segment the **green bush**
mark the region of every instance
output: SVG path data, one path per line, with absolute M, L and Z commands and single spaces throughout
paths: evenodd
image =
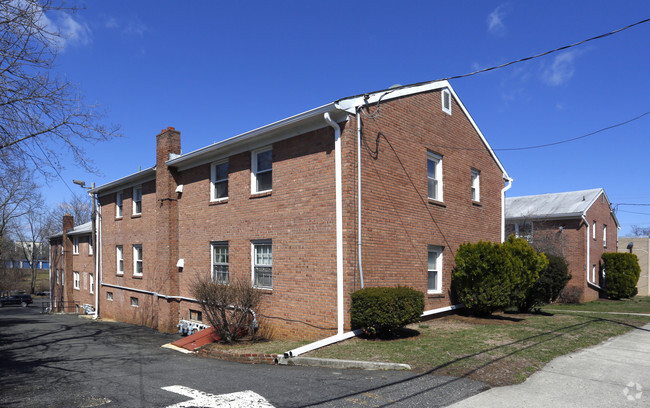
M 455 257 L 456 266 L 452 274 L 452 286 L 459 299 L 469 311 L 480 316 L 490 314 L 496 310 L 505 308 L 511 304 L 512 288 L 513 263 L 510 255 L 501 244 L 481 241 L 477 243 L 466 243 L 461 245 L 457 251 Z
M 408 287 L 398 286 L 400 287 L 375 287 L 362 289 L 351 294 L 351 324 L 354 329 L 361 328 L 368 334 L 372 336 L 387 337 L 396 329 L 411 323 L 418 321 L 424 310 L 424 293 Z
M 526 312 L 545 304 L 555 301 L 563 290 L 571 277 L 568 271 L 568 265 L 563 257 L 549 254 L 545 254 L 548 260 L 548 265 L 545 270 L 541 273 L 539 278 L 528 291 L 525 298 L 517 307 L 522 312 Z
M 634 296 L 638 293 L 636 287 L 640 274 L 640 268 L 637 256 L 631 253 L 604 253 L 602 256 L 606 279 L 606 292 L 608 297 L 612 299 L 629 298 Z
M 548 260 L 544 253 L 538 253 L 524 238 L 516 238 L 513 234 L 501 245 L 510 255 L 513 267 L 512 273 L 510 279 L 512 289 L 511 296 L 511 305 L 517 306 L 521 310 L 526 310 L 528 296 L 534 284 L 548 267 Z

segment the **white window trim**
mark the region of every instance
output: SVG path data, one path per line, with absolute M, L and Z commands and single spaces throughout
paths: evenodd
M 272 156 L 272 146 L 267 146 L 262 148 L 255 150 L 251 152 L 251 193 L 254 194 L 263 193 L 272 191 L 273 182 L 271 182 L 271 189 L 263 190 L 257 190 L 257 173 L 258 175 L 257 167 L 257 154 L 263 153 L 267 151 L 271 151 Z M 269 171 L 273 172 L 273 161 L 271 161 L 271 169 L 263 172 Z
M 534 231 L 534 224 L 531 220 L 530 222 L 524 221 L 517 221 L 514 223 L 515 227 L 515 238 L 521 238 L 526 239 L 529 243 L 533 243 Z M 520 233 L 520 226 L 521 224 L 526 225 L 526 224 L 530 224 L 530 234 L 526 235 Z
M 604 225 L 603 223 L 603 247 L 606 248 L 607 246 L 607 225 Z
M 441 99 L 442 111 L 447 114 L 450 115 L 452 114 L 452 97 L 451 92 L 447 89 L 443 89 L 441 93 Z M 449 102 L 449 106 L 447 109 L 445 106 L 445 98 L 447 95 Z
M 229 171 L 226 178 L 217 180 L 216 178 L 217 174 L 216 170 L 217 166 L 224 164 L 224 163 L 229 165 L 229 161 L 230 160 L 226 159 L 215 162 L 211 164 L 211 172 L 210 195 L 210 201 L 216 202 L 228 200 L 228 196 L 216 198 L 215 196 L 216 192 L 216 184 L 224 181 L 229 182 Z
M 121 245 L 117 245 L 116 248 L 116 271 L 117 275 L 123 275 L 124 273 L 124 257 L 123 246 Z M 120 261 L 122 261 L 122 263 L 120 266 Z
M 480 202 L 480 171 L 472 168 L 471 171 L 471 186 L 472 188 L 475 192 L 475 196 L 472 200 L 475 202 Z
M 93 254 L 93 237 L 92 232 L 90 236 L 89 234 L 88 245 L 88 252 L 89 256 L 92 256 Z
M 123 191 L 122 193 L 121 191 L 116 193 L 116 218 L 122 218 L 123 216 Z
M 229 257 L 229 245 L 228 241 L 214 241 L 216 242 L 211 242 L 210 248 L 211 256 L 211 274 L 212 280 L 213 282 L 217 282 L 217 280 L 214 271 L 215 260 L 214 257 L 214 247 L 217 246 L 226 247 L 228 252 L 228 259 Z M 220 262 L 220 265 L 227 265 L 228 267 L 228 282 L 225 284 L 229 284 L 230 280 L 229 267 L 229 262 L 224 264 Z
M 261 286 L 255 286 L 255 268 L 256 264 L 255 247 L 258 245 L 271 245 L 271 253 L 273 253 L 273 247 L 272 240 L 255 240 L 251 242 L 251 282 L 254 287 L 260 289 L 269 290 L 273 290 L 273 260 L 270 265 L 271 269 L 271 287 Z
M 74 236 L 73 239 L 73 255 L 78 255 L 79 253 L 79 238 L 78 236 Z
M 140 244 L 134 244 L 133 247 L 133 276 L 135 276 L 139 277 L 143 276 L 144 269 L 143 268 L 143 254 L 142 245 Z M 139 260 L 142 264 L 142 272 L 138 273 L 137 270 L 137 264 Z M 139 253 L 140 259 L 138 259 L 138 251 Z
M 142 186 L 134 186 L 132 192 L 132 215 L 141 215 L 142 213 Z M 141 210 L 137 211 L 137 202 L 141 203 L 140 204 L 140 209 Z M 137 194 L 135 193 L 139 191 L 139 198 L 137 201 L 136 198 Z
M 89 290 L 90 294 L 94 294 L 94 276 L 91 272 L 89 275 Z
M 429 199 L 437 201 L 442 202 L 444 201 L 443 196 L 443 170 L 442 163 L 443 159 L 442 156 L 436 154 L 431 152 L 427 152 L 427 194 Z M 431 159 L 435 164 L 435 170 L 437 183 L 436 198 L 429 196 L 428 185 L 429 178 L 428 175 L 428 163 Z
M 595 240 L 597 239 L 596 225 L 597 225 L 596 221 L 594 219 L 592 226 L 592 239 Z
M 73 271 L 73 288 L 76 290 L 80 290 L 80 273 L 75 271 Z
M 427 253 L 427 294 L 442 294 L 442 285 L 443 263 L 443 256 L 444 248 L 441 246 L 429 245 Z M 428 289 L 428 275 L 431 270 L 428 267 L 428 257 L 429 253 L 433 253 L 437 254 L 436 265 L 436 273 L 437 271 L 436 280 L 436 289 Z

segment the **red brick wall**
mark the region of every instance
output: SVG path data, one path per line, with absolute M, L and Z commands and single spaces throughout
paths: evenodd
M 251 151 L 229 156 L 228 200 L 210 202 L 210 163 L 176 173 L 163 165 L 169 155 L 163 150 L 175 145 L 175 141 L 158 140 L 157 180 L 143 184 L 143 211 L 140 217 L 131 217 L 131 185 L 124 189 L 124 218 L 115 219 L 115 193 L 105 194 L 100 199 L 102 215 L 104 282 L 173 296 L 192 297 L 191 283 L 201 276 L 211 276 L 211 241 L 227 241 L 229 245 L 229 270 L 231 279 L 252 280 L 251 240 L 273 240 L 273 289 L 264 291 L 263 311 L 278 336 L 298 338 L 321 338 L 335 333 L 337 324 L 334 130 L 323 121 L 323 128 L 273 144 L 273 185 L 271 193 L 251 195 Z M 427 245 L 444 246 L 443 293 L 426 297 L 426 310 L 451 305 L 449 289 L 454 252 L 462 242 L 500 239 L 502 173 L 459 106 L 454 102 L 451 116 L 442 112 L 440 91 L 382 102 L 381 114 L 374 119 L 364 118 L 363 167 L 363 256 L 366 286 L 408 285 L 427 292 Z M 189 309 L 199 309 L 196 303 L 184 301 L 179 304 L 155 296 L 106 287 L 102 291 L 102 316 L 171 331 L 179 318 L 189 318 Z M 360 288 L 357 260 L 356 230 L 356 124 L 353 116 L 349 123 L 342 123 L 344 219 L 345 327 L 349 329 L 349 294 Z M 427 150 L 443 156 L 444 202 L 436 203 L 427 200 Z M 142 279 L 132 277 L 132 244 L 143 244 L 144 272 Z M 481 172 L 481 200 L 478 204 L 471 201 L 470 171 L 473 167 Z M 124 245 L 125 276 L 115 276 L 115 245 Z M 139 297 L 139 307 L 130 307 L 130 297 Z M 178 258 L 185 259 L 182 271 L 174 266 Z M 183 184 L 183 194 L 173 192 L 177 184 Z M 105 301 L 109 290 L 113 295 L 113 301 Z
M 362 115 L 363 132 L 362 151 L 362 250 L 365 286 L 389 286 L 406 285 L 427 293 L 427 258 L 429 245 L 444 246 L 443 261 L 442 294 L 425 295 L 425 310 L 452 305 L 450 286 L 455 253 L 461 243 L 483 240 L 500 242 L 501 193 L 504 183 L 501 171 L 456 101 L 452 104 L 452 116 L 442 112 L 440 90 L 383 102 L 375 119 Z M 356 236 L 357 232 L 356 211 L 357 202 L 356 169 L 356 122 L 352 119 L 344 134 L 344 190 L 346 262 L 346 310 L 349 303 L 348 293 L 360 288 L 357 260 Z M 443 202 L 428 200 L 427 169 L 427 155 L 429 151 L 443 157 Z M 471 168 L 480 170 L 480 203 L 473 203 L 471 197 Z M 377 111 L 373 105 L 369 112 Z
M 601 270 L 602 262 L 601 255 L 606 252 L 616 252 L 618 228 L 611 212 L 611 206 L 604 195 L 600 195 L 589 209 L 586 216 L 589 223 L 589 230 L 587 238 L 587 227 L 582 219 L 554 220 L 534 223 L 534 238 L 533 245 L 539 250 L 564 256 L 569 266 L 569 273 L 573 276 L 567 285 L 578 288 L 582 293 L 581 298 L 583 302 L 597 299 L 599 295 L 599 288 L 587 282 L 587 273 L 591 274 L 593 266 L 596 265 L 596 282 L 601 288 L 603 284 Z M 607 233 L 606 246 L 604 246 L 603 233 L 603 225 L 607 225 Z M 593 230 L 594 220 L 596 224 L 596 239 L 593 238 Z M 586 262 L 587 252 L 587 240 L 589 244 L 589 263 Z

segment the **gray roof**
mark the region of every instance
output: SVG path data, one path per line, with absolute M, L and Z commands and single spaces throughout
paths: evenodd
M 578 218 L 586 214 L 587 211 L 600 195 L 605 193 L 602 188 L 569 192 L 555 193 L 506 198 L 506 219 L 565 218 Z
M 72 229 L 68 231 L 67 236 L 83 235 L 87 235 L 92 233 L 92 222 L 89 222 L 76 226 Z M 59 232 L 47 237 L 47 239 L 50 239 L 62 237 L 63 233 Z

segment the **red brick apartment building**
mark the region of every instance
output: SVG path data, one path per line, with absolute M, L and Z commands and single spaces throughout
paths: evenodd
M 539 250 L 564 256 L 567 261 L 572 278 L 567 285 L 575 287 L 581 292 L 581 301 L 588 301 L 597 299 L 602 291 L 604 283 L 601 254 L 608 252 L 617 252 L 617 240 L 619 225 L 604 190 L 598 189 L 506 198 L 506 234 L 515 234 L 526 239 Z
M 82 313 L 84 305 L 96 305 L 96 297 L 97 283 L 95 279 L 95 272 L 96 268 L 93 253 L 91 222 L 74 227 L 74 221 L 72 215 L 66 214 L 63 218 L 63 228 L 62 232 L 49 237 L 51 269 L 50 280 L 52 307 L 53 311 L 66 312 L 73 312 Z
M 454 308 L 449 284 L 455 252 L 461 243 L 483 240 L 499 241 L 503 235 L 503 197 L 510 178 L 455 92 L 446 80 L 384 90 L 345 98 L 182 155 L 180 132 L 168 127 L 157 136 L 156 166 L 95 188 L 100 208 L 99 230 L 101 291 L 99 312 L 102 316 L 173 332 L 180 319 L 197 318 L 200 308 L 191 296 L 190 284 L 202 275 L 224 282 L 243 278 L 264 292 L 263 313 L 277 336 L 309 339 L 326 337 L 349 330 L 350 294 L 362 287 L 408 285 L 425 293 L 427 314 Z

